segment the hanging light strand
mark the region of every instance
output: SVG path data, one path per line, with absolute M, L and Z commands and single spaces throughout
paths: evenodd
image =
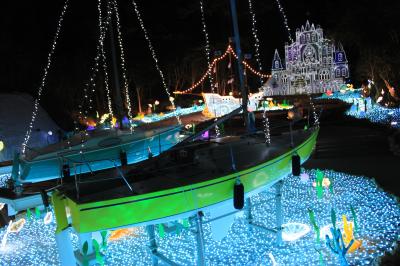
M 211 61 L 210 56 L 210 52 L 209 37 L 206 24 L 205 17 L 203 1 L 201 0 L 200 1 L 200 8 L 201 14 L 202 30 L 204 34 L 205 40 L 205 53 L 207 61 L 207 65 L 209 66 Z M 212 93 L 214 93 L 214 85 L 212 73 L 212 69 L 208 67 L 207 72 L 210 83 Z
M 123 79 L 124 85 L 125 99 L 128 111 L 128 116 L 130 121 L 133 121 L 132 108 L 129 95 L 129 84 L 127 76 L 126 64 L 125 60 L 125 56 L 122 37 L 121 27 L 119 14 L 117 2 L 116 0 L 113 1 L 115 15 L 116 19 L 117 29 L 117 33 L 120 51 L 120 57 L 122 72 Z M 130 123 L 131 125 L 131 130 L 133 130 L 132 123 Z
M 47 63 L 45 67 L 40 86 L 39 85 L 37 97 L 35 100 L 32 114 L 30 123 L 28 128 L 21 148 L 22 154 L 25 154 L 27 144 L 28 144 L 34 124 L 38 113 L 39 105 L 44 86 L 45 87 L 49 70 L 51 66 L 53 54 L 54 54 L 59 36 L 61 30 L 62 24 L 67 8 L 69 4 L 69 0 L 66 0 L 65 2 L 59 18 L 56 31 L 50 51 L 47 58 Z
M 110 19 L 106 19 L 106 23 L 102 23 L 101 1 L 102 0 L 98 0 L 99 23 L 100 31 L 104 33 L 103 34 L 100 39 L 100 49 L 102 60 L 102 65 L 104 73 L 104 84 L 106 92 L 107 102 L 109 113 L 113 118 L 114 116 L 112 107 L 111 92 L 110 94 L 109 83 L 108 70 L 106 54 L 104 50 L 104 41 L 106 33 L 106 27 L 108 24 L 108 20 Z M 107 18 L 110 18 L 112 13 L 111 8 L 112 7 L 108 6 L 107 11 Z
M 96 85 L 96 79 L 99 69 L 99 61 L 102 56 L 101 52 L 104 45 L 105 32 L 108 24 L 109 24 L 110 16 L 109 11 L 107 16 L 104 22 L 103 21 L 101 7 L 101 1 L 99 1 L 97 6 L 99 15 L 98 25 L 99 29 L 99 34 L 98 43 L 96 49 L 96 55 L 94 59 L 94 65 L 92 69 L 91 68 L 92 72 L 89 79 L 89 83 L 84 87 L 84 96 L 82 100 L 82 104 L 79 107 L 79 115 L 86 121 L 88 115 L 88 111 L 93 108 L 92 103 L 93 102 L 92 98 L 95 91 Z M 88 104 L 88 108 L 83 111 L 83 105 L 85 104 L 85 100 Z M 108 8 L 109 10 L 109 5 Z
M 284 10 L 282 4 L 281 6 L 280 0 L 276 0 L 276 2 L 278 6 L 278 8 L 281 14 L 283 19 L 284 25 L 288 33 L 288 37 L 291 43 L 295 42 L 294 41 L 291 36 L 291 30 L 289 26 L 288 25 L 288 21 Z
M 205 53 L 207 61 L 207 64 L 209 67 L 211 59 L 210 58 L 210 51 L 209 38 L 206 24 L 205 17 L 203 2 L 204 1 L 200 0 L 200 6 L 202 27 L 205 39 Z M 211 92 L 214 93 L 215 89 L 212 72 L 211 68 L 208 67 L 208 68 L 207 72 L 211 88 Z M 219 137 L 220 135 L 220 131 L 218 125 L 216 125 L 215 128 L 216 136 Z M 214 116 L 216 116 L 216 112 L 214 109 Z M 215 121 L 217 121 L 217 118 L 215 118 Z
M 312 96 L 308 88 L 306 88 L 306 92 L 309 97 L 310 105 L 311 105 L 314 119 L 315 126 L 318 127 L 319 127 L 319 120 L 318 115 L 317 115 L 315 106 L 313 101 Z
M 259 49 L 260 45 L 260 41 L 258 37 L 257 29 L 256 25 L 257 23 L 254 10 L 253 9 L 253 5 L 252 0 L 248 0 L 249 8 L 250 13 L 252 22 L 252 33 L 254 40 L 255 54 L 255 58 L 257 62 L 259 71 L 262 71 L 262 66 Z M 260 76 L 260 80 L 261 86 L 263 83 L 262 76 L 261 78 Z
M 163 72 L 162 71 L 159 66 L 158 61 L 155 50 L 150 39 L 147 31 L 145 27 L 139 11 L 138 6 L 135 0 L 132 0 L 133 7 L 135 12 L 141 28 L 143 32 L 153 59 L 155 63 L 156 68 L 159 73 L 164 89 L 174 110 L 176 109 L 175 106 L 174 99 L 168 89 Z M 177 112 L 174 112 L 175 116 L 179 124 L 181 124 L 181 121 L 179 116 Z
M 264 129 L 265 141 L 268 146 L 271 144 L 270 131 L 269 120 L 267 114 L 267 109 L 266 107 L 263 113 L 264 127 Z

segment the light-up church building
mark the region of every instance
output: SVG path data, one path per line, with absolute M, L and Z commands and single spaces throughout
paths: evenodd
M 288 95 L 310 93 L 322 93 L 328 90 L 337 91 L 349 76 L 349 70 L 346 55 L 341 45 L 335 46 L 332 41 L 324 37 L 322 28 L 319 26 L 315 26 L 307 21 L 305 25 L 296 30 L 296 38 L 295 42 L 285 45 L 285 62 L 282 61 L 277 50 L 275 50 L 271 71 L 274 82 L 267 82 L 264 86 L 265 95 Z

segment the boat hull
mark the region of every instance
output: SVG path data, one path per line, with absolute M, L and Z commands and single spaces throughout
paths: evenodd
M 270 160 L 239 172 L 210 180 L 185 186 L 139 195 L 81 204 L 77 203 L 71 199 L 57 192 L 53 194 L 53 201 L 55 208 L 58 228 L 62 229 L 68 226 L 65 210 L 67 206 L 71 214 L 72 226 L 77 232 L 84 233 L 110 229 L 127 226 L 133 226 L 149 224 L 156 224 L 162 221 L 175 220 L 185 215 L 201 210 L 212 208 L 232 201 L 234 184 L 238 176 L 244 185 L 246 196 L 259 192 L 288 175 L 291 171 L 291 160 L 294 153 L 299 155 L 302 163 L 309 158 L 315 146 L 318 133 L 317 129 L 307 139 L 297 146 L 283 154 Z
M 147 159 L 149 155 L 149 150 L 155 156 L 168 149 L 180 142 L 180 134 L 181 126 L 160 130 L 154 130 L 143 133 L 143 137 L 138 137 L 133 134 L 122 136 L 111 136 L 97 140 L 93 148 L 88 147 L 81 153 L 81 148 L 66 149 L 59 152 L 43 156 L 33 160 L 27 160 L 23 158 L 19 160 L 19 170 L 20 174 L 15 179 L 20 183 L 33 183 L 60 178 L 61 174 L 61 169 L 64 164 L 69 165 L 71 175 L 112 168 L 120 165 L 120 155 L 121 151 L 125 151 L 127 155 L 127 163 L 132 164 Z

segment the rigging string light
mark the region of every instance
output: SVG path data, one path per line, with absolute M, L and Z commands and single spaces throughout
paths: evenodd
M 92 74 L 90 75 L 89 82 L 85 87 L 84 90 L 84 96 L 82 100 L 82 104 L 79 107 L 79 112 L 80 116 L 84 118 L 85 122 L 86 121 L 88 113 L 88 109 L 90 110 L 93 108 L 92 105 L 92 95 L 94 94 L 96 85 L 96 78 L 99 68 L 99 60 L 101 56 L 101 47 L 102 47 L 105 34 L 105 30 L 109 22 L 110 16 L 106 16 L 105 26 L 103 26 L 103 23 L 101 15 L 101 3 L 98 3 L 98 4 L 97 8 L 100 15 L 98 23 L 99 23 L 99 36 L 98 43 L 96 49 L 96 55 L 94 61 L 94 66 L 92 69 Z M 85 108 L 84 114 L 85 113 L 83 116 L 82 110 L 85 100 L 88 101 L 89 108 Z M 88 89 L 89 87 L 89 91 L 88 93 Z M 78 130 L 78 128 L 75 129 Z
M 307 95 L 309 96 L 310 102 L 310 106 L 311 104 L 313 114 L 314 120 L 316 127 L 319 127 L 319 119 L 316 113 L 316 109 L 310 92 L 309 93 L 309 89 L 306 89 Z
M 212 62 L 209 66 L 207 71 L 206 72 L 200 79 L 187 89 L 182 91 L 176 91 L 173 93 L 178 94 L 183 94 L 191 92 L 193 90 L 203 83 L 205 79 L 206 79 L 208 75 L 208 71 L 209 71 L 213 68 L 215 64 L 224 59 L 230 54 L 232 54 L 238 61 L 238 57 L 229 44 L 224 54 L 218 57 L 214 58 Z M 268 78 L 272 76 L 269 74 L 265 74 L 261 72 L 256 70 L 252 67 L 244 60 L 242 62 L 244 66 L 254 74 L 263 78 Z
M 278 6 L 278 8 L 281 14 L 283 19 L 284 25 L 288 33 L 288 36 L 291 43 L 295 42 L 294 41 L 291 36 L 291 30 L 289 26 L 288 25 L 288 21 L 286 15 L 282 6 L 279 0 L 276 0 L 276 2 Z
M 210 49 L 208 33 L 206 24 L 205 17 L 203 2 L 204 1 L 200 0 L 200 4 L 201 18 L 203 28 L 202 28 L 205 38 L 205 52 L 207 61 L 207 65 L 209 66 L 211 61 L 210 56 Z M 207 71 L 211 88 L 211 93 L 215 93 L 214 87 L 215 88 L 212 74 L 212 70 L 208 67 L 208 71 Z M 218 125 L 216 125 L 215 128 L 216 136 L 219 137 L 220 135 L 220 131 Z M 214 108 L 214 116 L 216 117 L 216 111 Z M 214 120 L 217 121 L 217 118 Z
M 38 113 L 39 105 L 42 93 L 47 81 L 48 72 L 51 66 L 52 58 L 53 55 L 55 51 L 60 31 L 61 31 L 62 23 L 70 0 L 66 0 L 62 9 L 57 26 L 56 31 L 51 48 L 47 58 L 47 63 L 44 69 L 44 72 L 42 78 L 41 83 L 38 89 L 38 93 L 34 103 L 34 107 L 29 126 L 25 135 L 21 150 L 23 155 L 25 153 L 27 144 L 28 144 L 34 124 Z
M 117 33 L 120 51 L 120 59 L 121 63 L 122 73 L 124 84 L 125 98 L 128 111 L 128 115 L 129 119 L 131 121 L 130 126 L 133 131 L 132 120 L 133 122 L 132 109 L 129 94 L 129 83 L 127 77 L 127 73 L 125 60 L 125 56 L 122 38 L 120 19 L 118 9 L 117 1 L 115 0 L 113 2 L 116 20 L 117 28 Z
M 258 37 L 257 31 L 255 14 L 253 8 L 252 0 L 248 0 L 249 8 L 250 13 L 252 22 L 252 33 L 254 40 L 255 52 L 255 56 L 258 66 L 259 71 L 262 71 L 262 67 L 259 49 L 260 45 L 260 41 Z M 261 77 L 260 76 L 260 82 L 262 86 L 263 82 L 263 81 Z
M 266 144 L 269 146 L 271 144 L 270 129 L 269 124 L 269 120 L 267 114 L 267 109 L 266 107 L 263 113 L 264 127 L 264 132 Z
M 112 108 L 112 103 L 109 86 L 109 79 L 107 69 L 108 69 L 107 64 L 107 60 L 106 55 L 104 49 L 104 41 L 106 33 L 106 26 L 103 25 L 102 20 L 101 4 L 101 0 L 98 0 L 99 21 L 101 22 L 99 24 L 100 28 L 100 32 L 104 32 L 101 38 L 100 39 L 100 49 L 103 63 L 102 63 L 104 74 L 104 82 L 106 93 L 107 101 L 108 105 L 109 113 L 112 119 L 114 116 Z M 107 13 L 107 17 L 111 17 L 111 8 L 108 8 Z
M 201 19 L 202 25 L 202 30 L 204 34 L 205 38 L 205 53 L 207 61 L 207 65 L 209 66 L 210 64 L 211 59 L 210 58 L 210 49 L 208 33 L 206 24 L 204 10 L 203 2 L 204 1 L 200 0 Z M 213 94 L 214 92 L 214 84 L 213 80 L 212 71 L 210 68 L 208 68 L 207 72 L 211 86 L 211 90 Z
M 163 72 L 162 71 L 159 66 L 157 57 L 155 51 L 155 50 L 152 44 L 147 31 L 145 27 L 139 11 L 138 6 L 135 0 L 132 0 L 133 7 L 135 12 L 141 28 L 143 32 L 153 59 L 155 63 L 156 68 L 159 73 L 162 83 L 162 84 L 171 104 L 173 109 L 176 110 L 175 106 L 174 99 L 168 89 Z M 174 114 L 179 124 L 181 124 L 181 121 L 178 112 L 174 112 Z

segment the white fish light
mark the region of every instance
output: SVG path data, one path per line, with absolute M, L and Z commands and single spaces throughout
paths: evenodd
M 53 214 L 50 210 L 49 212 L 47 212 L 44 218 L 44 223 L 45 225 L 50 224 L 53 220 Z
M 13 233 L 17 233 L 21 231 L 24 226 L 26 222 L 27 221 L 23 218 L 19 219 L 17 222 L 11 223 L 10 222 L 9 228 L 9 232 Z
M 299 239 L 304 236 L 310 232 L 310 227 L 306 224 L 299 223 L 295 222 L 291 223 L 284 224 L 282 225 L 283 229 L 282 234 L 282 239 L 285 241 L 294 241 Z

